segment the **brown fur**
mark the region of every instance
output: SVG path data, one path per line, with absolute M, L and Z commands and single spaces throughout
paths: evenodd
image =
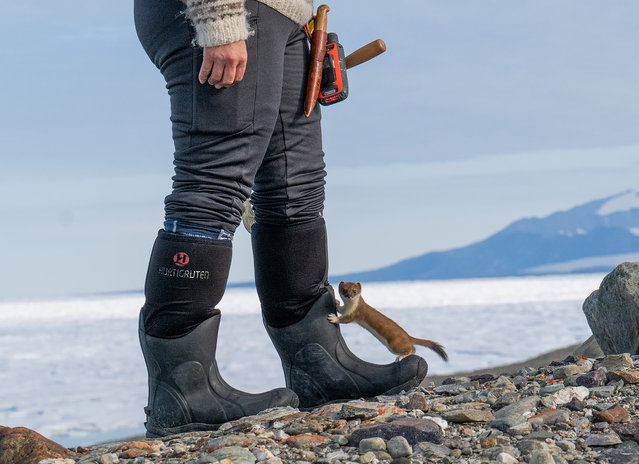
M 398 355 L 398 360 L 415 353 L 415 343 L 429 348 L 436 352 L 441 358 L 447 361 L 448 357 L 446 352 L 440 344 L 430 340 L 416 338 L 411 336 L 395 322 L 366 303 L 361 296 L 361 284 L 357 282 L 340 282 L 338 289 L 341 297 L 344 302 L 343 306 L 336 300 L 338 312 L 343 315 L 329 314 L 328 319 L 332 324 L 356 322 L 369 331 L 377 338 L 392 352 Z

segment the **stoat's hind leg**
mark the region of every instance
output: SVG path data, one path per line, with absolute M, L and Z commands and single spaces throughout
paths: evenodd
M 396 359 L 396 362 L 398 362 L 411 355 L 415 354 L 416 352 L 413 346 L 413 349 L 407 353 L 406 352 L 403 354 L 399 354 Z

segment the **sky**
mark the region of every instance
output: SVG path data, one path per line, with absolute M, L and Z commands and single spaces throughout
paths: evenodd
M 607 3 L 591 0 L 456 1 L 398 0 L 382 8 L 377 2 L 353 0 L 332 3 L 327 28 L 338 33 L 347 53 L 379 37 L 387 43 L 386 54 L 349 71 L 350 96 L 345 102 L 323 109 L 323 138 L 328 172 L 325 216 L 328 224 L 331 274 L 368 270 L 431 251 L 460 247 L 484 238 L 522 217 L 541 216 L 636 187 L 639 171 L 639 65 L 637 58 L 639 2 L 630 0 Z M 89 293 L 142 289 L 151 246 L 163 219 L 163 198 L 171 190 L 172 160 L 168 99 L 163 80 L 138 43 L 132 19 L 132 1 L 68 0 L 63 8 L 43 0 L 30 0 L 6 5 L 0 18 L 0 160 L 0 217 L 1 233 L 0 299 L 46 298 Z M 236 234 L 230 282 L 252 280 L 250 237 L 243 229 Z

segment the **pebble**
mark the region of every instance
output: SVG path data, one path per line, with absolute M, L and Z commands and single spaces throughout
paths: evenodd
M 629 384 L 635 384 L 639 383 L 639 371 L 610 371 L 607 377 L 609 381 L 612 380 L 612 381 L 623 380 L 624 383 Z
M 119 460 L 118 456 L 114 453 L 110 453 L 108 454 L 102 455 L 99 460 L 99 464 L 118 464 Z
M 639 361 L 635 367 L 630 356 L 612 355 L 604 358 L 586 360 L 575 356 L 542 368 L 526 368 L 513 375 L 461 377 L 447 379 L 445 385 L 415 388 L 397 395 L 378 396 L 374 401 L 357 400 L 326 405 L 311 411 L 300 411 L 291 407 L 279 408 L 224 424 L 216 431 L 190 433 L 152 440 L 134 440 L 69 450 L 73 456 L 44 459 L 41 464 L 305 464 L 317 462 L 330 464 L 441 463 L 478 464 L 483 462 L 545 464 L 590 464 L 598 462 L 626 463 L 639 454 L 639 445 L 634 441 L 639 435 L 639 401 L 634 405 L 639 392 Z
M 551 453 L 545 450 L 536 450 L 533 454 L 528 464 L 556 464 Z
M 622 441 L 618 435 L 614 431 L 609 433 L 599 434 L 593 434 L 589 435 L 585 438 L 584 443 L 587 446 L 608 446 L 617 445 L 622 443 Z
M 396 436 L 387 441 L 387 450 L 392 458 L 407 457 L 412 455 L 413 451 L 411 446 L 407 440 L 402 436 Z
M 574 399 L 581 401 L 585 400 L 589 396 L 590 392 L 588 388 L 583 386 L 577 386 L 575 387 L 571 387 L 563 388 L 555 393 L 546 397 L 542 398 L 541 403 L 548 408 L 556 408 L 568 404 Z
M 371 463 L 378 458 L 376 456 L 373 452 L 367 452 L 360 456 L 359 461 L 361 463 L 365 463 L 363 464 L 370 463 Z
M 603 411 L 596 411 L 593 413 L 593 417 L 598 420 L 604 421 L 608 423 L 624 422 L 629 416 L 627 410 L 622 407 L 618 404 L 616 404 L 610 408 Z
M 500 452 L 495 458 L 496 462 L 503 464 L 517 464 L 519 461 L 515 458 L 509 454 L 504 452 Z
M 444 445 L 440 445 L 432 443 L 426 442 L 419 442 L 413 449 L 416 454 L 424 455 L 425 457 L 436 458 L 443 458 L 449 456 L 453 454 L 453 450 Z
M 501 418 L 506 416 L 515 414 L 524 415 L 528 415 L 535 410 L 541 399 L 538 395 L 531 395 L 533 396 L 528 396 L 510 405 L 504 407 L 500 409 L 494 413 L 495 418 Z
M 384 439 L 377 437 L 368 438 L 362 439 L 359 443 L 359 448 L 360 452 L 365 453 L 369 451 L 386 450 L 386 443 Z
M 600 362 L 601 366 L 605 368 L 609 371 L 623 370 L 628 368 L 632 368 L 634 364 L 631 357 L 627 352 L 622 354 L 615 354 L 604 357 Z
M 607 378 L 606 373 L 606 369 L 600 368 L 589 372 L 576 378 L 576 384 L 579 386 L 583 386 L 589 388 L 603 386 L 605 385 Z
M 459 423 L 472 422 L 489 422 L 495 419 L 495 418 L 491 410 L 483 409 L 454 409 L 456 410 L 445 411 L 440 416 L 449 422 Z
M 533 424 L 538 423 L 536 424 L 553 425 L 559 423 L 565 423 L 569 421 L 570 415 L 570 411 L 566 409 L 549 409 L 537 415 L 531 417 L 527 420 Z
M 49 458 L 38 461 L 38 464 L 75 464 L 76 461 L 72 459 L 64 458 Z

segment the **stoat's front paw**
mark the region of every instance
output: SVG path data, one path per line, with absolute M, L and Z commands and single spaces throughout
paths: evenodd
M 339 323 L 339 319 L 337 315 L 335 314 L 329 314 L 327 317 L 329 321 L 330 322 L 334 324 L 335 324 Z

